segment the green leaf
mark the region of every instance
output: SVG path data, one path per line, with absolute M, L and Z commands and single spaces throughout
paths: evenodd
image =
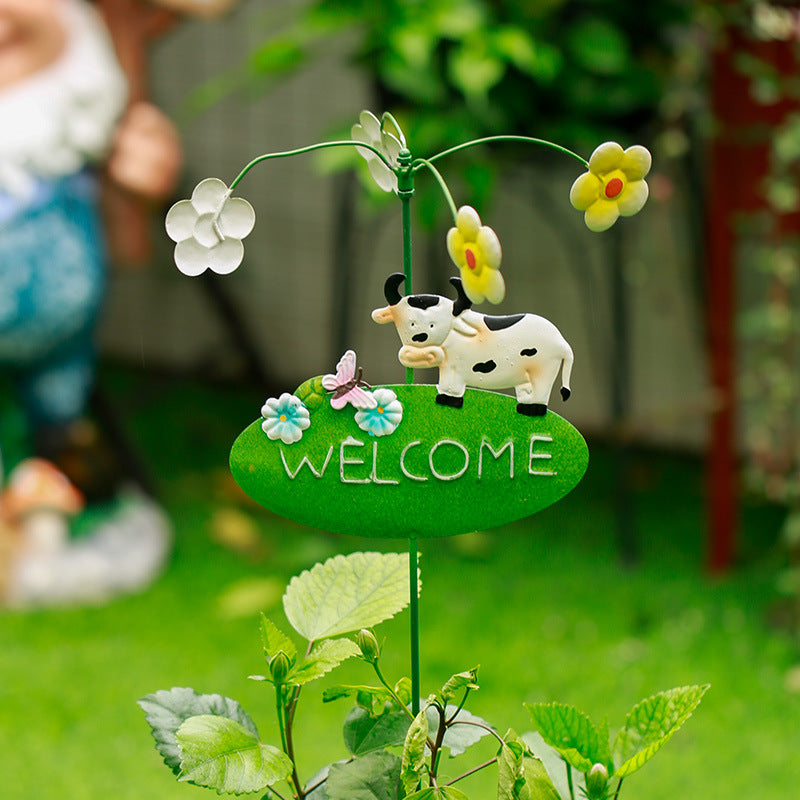
M 515 732 L 510 729 L 507 733 L 498 755 L 498 787 L 497 796 L 498 800 L 522 800 L 526 782 L 523 761 L 528 748 Z
M 473 669 L 456 674 L 449 678 L 442 688 L 441 693 L 442 698 L 446 704 L 464 689 L 478 690 L 479 686 L 477 680 L 478 666 Z
M 350 761 L 331 765 L 326 783 L 327 797 L 331 800 L 398 800 L 403 796 L 400 791 L 400 781 L 401 763 L 398 757 L 385 751 L 380 750 Z
M 354 755 L 359 756 L 375 750 L 387 747 L 403 745 L 410 725 L 407 713 L 400 711 L 390 711 L 377 716 L 372 715 L 367 709 L 357 706 L 350 711 L 345 721 L 344 728 L 344 740 L 349 751 Z
M 533 757 L 525 757 L 523 764 L 526 785 L 528 790 L 528 800 L 561 800 L 560 796 L 553 783 L 543 763 L 540 759 Z
M 336 556 L 291 579 L 283 599 L 286 615 L 294 629 L 309 641 L 327 638 L 373 626 L 393 616 L 409 604 L 409 567 L 407 554 L 367 552 Z
M 608 748 L 607 742 L 602 746 L 597 730 L 588 716 L 571 706 L 559 703 L 541 704 L 526 704 L 534 725 L 546 743 L 558 751 L 561 756 L 573 767 L 582 772 L 587 772 L 595 762 L 602 761 Z
M 429 729 L 428 718 L 426 713 L 427 709 L 422 709 L 415 718 L 409 728 L 405 740 L 402 757 L 401 779 L 403 788 L 406 793 L 413 791 L 418 786 L 425 769 L 425 750 Z
M 469 800 L 468 796 L 461 790 L 453 786 L 444 786 L 436 788 L 429 787 L 406 796 L 404 800 Z
M 263 612 L 260 616 L 260 630 L 264 652 L 268 659 L 279 651 L 282 651 L 292 660 L 296 657 L 296 648 L 293 642 L 268 619 Z
M 710 686 L 706 684 L 701 686 L 689 686 L 676 688 L 659 693 L 638 703 L 628 714 L 624 726 L 615 739 L 613 749 L 615 763 L 622 762 L 613 774 L 612 778 L 624 778 L 638 770 L 664 746 L 691 715 Z
M 362 695 L 366 695 L 378 701 L 383 702 L 392 698 L 389 691 L 383 687 L 378 686 L 356 685 L 335 685 L 324 690 L 323 695 L 323 702 L 332 702 L 339 699 Z
M 630 47 L 623 31 L 607 20 L 600 17 L 586 17 L 572 23 L 568 31 L 567 43 L 573 57 L 578 63 L 589 71 L 601 75 L 619 75 L 627 69 L 630 63 Z
M 359 654 L 359 648 L 354 642 L 348 639 L 336 639 L 318 642 L 313 648 L 309 656 L 300 663 L 287 677 L 286 682 L 295 685 L 302 685 L 323 676 L 334 669 L 345 660 Z
M 282 74 L 291 71 L 300 65 L 306 59 L 306 53 L 300 44 L 289 36 L 273 38 L 254 51 L 250 57 L 250 67 L 255 74 L 271 76 Z
M 258 738 L 258 732 L 252 719 L 236 701 L 218 694 L 198 694 L 192 688 L 175 687 L 169 690 L 162 690 L 149 694 L 137 701 L 139 705 L 145 713 L 145 718 L 152 730 L 152 734 L 156 741 L 156 747 L 168 767 L 177 775 L 181 768 L 179 748 L 175 736 L 176 732 L 187 719 L 194 716 L 209 714 L 234 720 Z
M 202 715 L 188 718 L 175 733 L 181 756 L 181 772 L 179 780 L 217 789 L 218 793 L 242 793 L 259 791 L 289 776 L 292 771 L 292 763 L 286 754 L 277 748 L 259 742 L 257 736 L 235 721 L 227 718 L 210 715 Z
M 503 61 L 488 53 L 483 46 L 478 46 L 475 41 L 466 42 L 452 53 L 448 61 L 448 69 L 450 78 L 458 89 L 466 96 L 482 96 L 488 93 L 502 78 L 507 67 Z

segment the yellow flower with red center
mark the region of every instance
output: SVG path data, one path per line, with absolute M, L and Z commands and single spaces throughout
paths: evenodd
M 649 188 L 644 178 L 649 172 L 652 161 L 651 155 L 645 147 L 637 145 L 624 149 L 617 142 L 606 142 L 596 148 L 589 160 L 589 171 L 578 177 L 573 184 L 570 193 L 570 201 L 575 208 L 585 212 L 585 223 L 590 230 L 600 232 L 609 229 L 620 216 L 632 216 L 642 209 L 649 195 Z
M 481 303 L 485 299 L 494 304 L 501 303 L 505 294 L 505 285 L 503 277 L 499 270 L 502 257 L 502 249 L 496 233 L 488 226 L 482 225 L 478 213 L 471 206 L 463 206 L 457 210 L 456 226 L 449 230 L 447 236 L 447 246 L 448 252 L 455 265 L 459 268 L 465 293 L 473 303 Z

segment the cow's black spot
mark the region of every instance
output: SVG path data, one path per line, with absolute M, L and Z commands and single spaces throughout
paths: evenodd
M 412 341 L 417 342 L 425 342 L 428 338 L 428 334 L 426 333 L 420 333 L 418 334 L 417 334 L 412 337 Z
M 497 366 L 493 359 L 485 362 L 477 363 L 472 367 L 472 372 L 487 374 L 495 370 Z
M 407 299 L 410 306 L 421 309 L 426 309 L 437 305 L 442 298 L 436 295 L 411 295 L 407 297 Z
M 536 348 L 525 348 L 527 349 L 523 349 L 520 353 L 521 356 L 534 356 L 538 353 Z
M 484 315 L 484 320 L 488 328 L 493 331 L 499 331 L 510 327 L 516 324 L 526 316 L 525 314 L 515 314 L 517 315 L 501 316 L 496 316 Z

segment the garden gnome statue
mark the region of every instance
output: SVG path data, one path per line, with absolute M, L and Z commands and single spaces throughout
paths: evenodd
M 58 460 L 61 453 L 85 446 L 91 453 L 93 434 L 83 420 L 93 380 L 93 334 L 103 300 L 106 275 L 104 238 L 98 215 L 96 171 L 106 161 L 110 178 L 140 194 L 163 198 L 172 190 L 180 165 L 180 149 L 175 129 L 163 114 L 149 104 L 127 105 L 127 84 L 106 29 L 93 7 L 84 0 L 0 0 L 0 370 L 12 375 L 34 435 L 38 454 Z M 74 478 L 91 492 L 97 477 L 82 468 Z
M 233 2 L 171 2 L 163 0 L 0 0 L 0 375 L 11 378 L 30 426 L 35 454 L 56 463 L 88 501 L 116 496 L 119 488 L 114 455 L 86 416 L 94 375 L 94 331 L 102 308 L 106 279 L 106 232 L 100 218 L 100 181 L 128 197 L 162 202 L 173 191 L 181 165 L 181 148 L 175 128 L 163 113 L 144 99 L 142 69 L 137 80 L 129 65 L 143 66 L 143 32 L 162 28 L 183 13 L 220 13 Z M 84 565 L 91 562 L 99 575 L 96 594 L 116 591 L 104 578 L 115 566 L 109 561 L 96 570 L 98 553 L 122 552 L 110 537 L 124 535 L 107 527 L 93 540 L 82 541 L 80 554 L 74 543 L 48 550 L 47 575 L 66 576 L 67 555 L 77 566 L 58 590 L 65 599 L 86 583 Z M 154 504 L 128 518 L 126 532 L 145 530 L 154 537 L 154 558 L 163 559 L 166 526 Z M 9 503 L 0 498 L 0 523 L 13 541 L 20 541 L 20 525 L 8 516 Z M 40 575 L 44 554 L 29 546 L 26 556 Z M 36 584 L 46 594 L 46 579 Z M 128 580 L 131 586 L 145 570 Z

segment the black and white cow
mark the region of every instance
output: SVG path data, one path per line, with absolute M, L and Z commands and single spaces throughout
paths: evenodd
M 398 353 L 399 363 L 412 368 L 440 367 L 436 403 L 461 408 L 466 386 L 488 389 L 515 388 L 518 412 L 531 416 L 543 416 L 546 412 L 552 387 L 560 368 L 562 373 L 561 397 L 566 401 L 570 395 L 569 382 L 573 361 L 572 349 L 555 326 L 545 318 L 528 313 L 505 316 L 490 316 L 474 312 L 458 277 L 449 279 L 458 293 L 455 301 L 438 295 L 424 294 L 400 296 L 400 287 L 405 279 L 403 273 L 393 273 L 385 281 L 384 292 L 388 305 L 372 311 L 372 319 L 380 324 L 394 323 L 403 345 Z

